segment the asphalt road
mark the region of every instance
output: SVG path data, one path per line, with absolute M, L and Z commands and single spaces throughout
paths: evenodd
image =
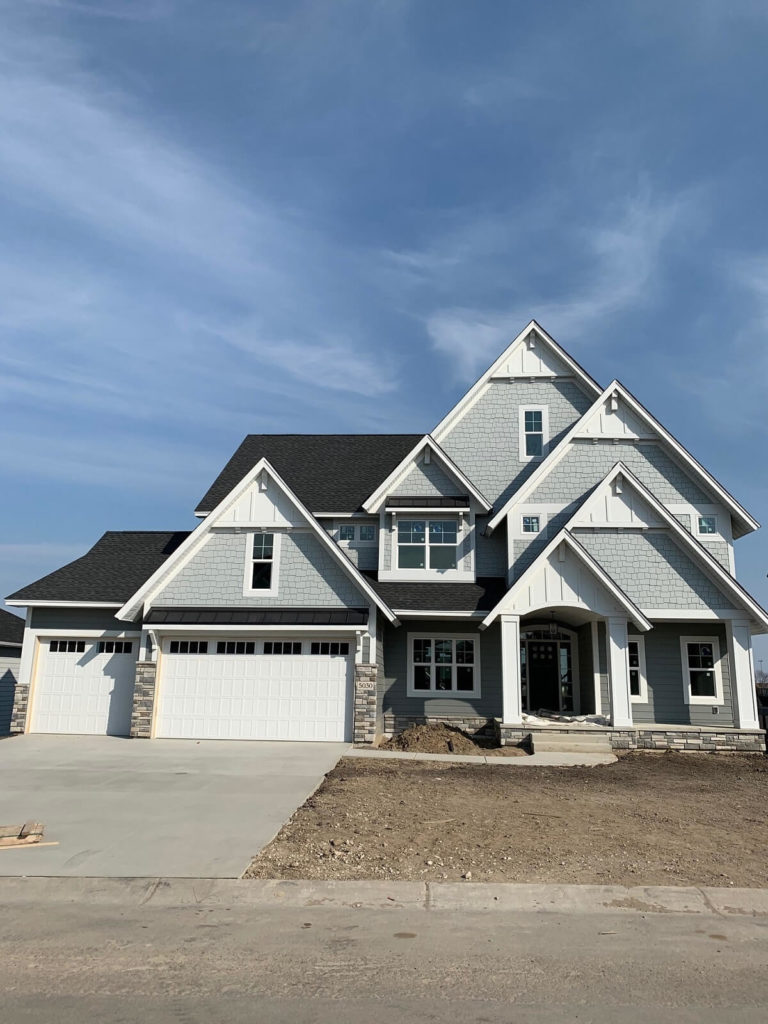
M 508 1024 L 570 1021 L 619 1024 L 626 1022 L 762 1022 L 766 1020 L 768 996 L 768 918 L 734 914 L 461 911 L 393 908 L 384 910 L 343 907 L 93 905 L 43 901 L 4 905 L 0 930 L 0 995 L 3 1020 L 13 1024 L 247 1024 L 341 1024 L 366 1021 Z

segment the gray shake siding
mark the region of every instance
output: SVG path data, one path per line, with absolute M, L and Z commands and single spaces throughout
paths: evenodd
M 394 495 L 421 496 L 448 496 L 466 493 L 466 489 L 461 489 L 456 482 L 443 471 L 433 455 L 430 464 L 424 464 L 423 456 L 419 456 L 418 462 L 405 476 L 402 481 L 390 492 Z
M 0 646 L 0 736 L 4 736 L 9 733 L 20 660 L 21 649 Z
M 618 442 L 604 440 L 594 441 L 590 439 L 577 441 L 526 500 L 526 503 L 570 501 L 581 499 L 602 480 L 614 465 L 620 461 L 663 503 L 694 503 L 711 501 L 711 497 L 703 492 L 656 442 Z
M 283 533 L 280 542 L 277 595 L 264 597 L 255 592 L 242 594 L 249 537 L 245 534 L 226 531 L 211 533 L 203 548 L 178 573 L 152 601 L 156 605 L 179 606 L 198 605 L 202 606 L 265 607 L 355 606 L 368 605 L 368 599 L 363 596 L 333 557 L 312 533 L 293 530 Z
M 458 718 L 497 717 L 502 715 L 501 648 L 500 627 L 497 623 L 480 633 L 475 622 L 453 622 L 420 620 L 404 622 L 397 628 L 387 625 L 384 630 L 383 672 L 378 679 L 378 705 L 383 715 L 394 715 L 398 717 L 434 717 L 453 716 Z M 411 697 L 407 696 L 408 633 L 429 636 L 446 636 L 456 633 L 473 634 L 479 643 L 481 663 L 481 695 L 476 698 Z
M 539 463 L 519 461 L 519 410 L 522 405 L 543 405 L 549 408 L 550 450 L 591 405 L 591 401 L 575 382 L 568 380 L 556 380 L 551 382 L 516 381 L 512 383 L 497 381 L 489 383 L 482 395 L 441 441 L 441 446 L 491 503 L 499 508 L 533 471 Z
M 611 577 L 641 609 L 668 608 L 684 610 L 720 610 L 732 607 L 732 601 L 719 590 L 677 545 L 667 532 L 620 530 L 580 530 L 574 530 L 574 535 Z
M 713 622 L 679 622 L 669 623 L 655 622 L 652 630 L 644 635 L 648 692 L 648 704 L 632 703 L 633 722 L 646 723 L 678 724 L 711 727 L 732 727 L 735 723 L 725 627 L 721 624 Z M 723 685 L 724 702 L 715 716 L 709 705 L 686 705 L 684 698 L 684 681 L 680 636 L 717 636 L 720 649 L 720 668 Z
M 490 536 L 484 536 L 484 530 L 489 517 L 477 517 L 475 526 L 476 532 L 476 575 L 480 577 L 494 576 L 499 577 L 505 576 L 507 571 L 507 546 L 506 529 L 503 525 Z

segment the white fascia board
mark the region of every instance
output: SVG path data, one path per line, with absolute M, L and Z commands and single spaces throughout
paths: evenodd
M 40 607 L 94 608 L 121 608 L 120 602 L 96 602 L 44 600 L 6 600 L 5 603 L 10 606 L 31 608 Z
M 626 611 L 629 616 L 641 632 L 646 632 L 652 628 L 651 624 L 639 608 L 564 526 L 547 545 L 523 574 L 503 596 L 492 611 L 483 619 L 482 628 L 487 628 L 504 609 L 514 595 L 529 584 L 530 579 L 540 570 L 540 563 L 545 562 L 552 553 L 561 543 L 565 543 L 596 577 L 600 582 Z
M 601 394 L 600 386 L 535 320 L 531 320 L 440 422 L 431 432 L 433 437 L 439 442 L 445 434 L 467 411 L 487 383 L 501 368 L 517 347 L 524 344 L 531 331 L 535 332 L 540 340 L 550 347 L 557 356 L 561 360 L 569 367 L 587 392 L 596 396 Z
M 763 626 L 768 629 L 768 613 L 714 557 L 703 544 L 698 541 L 653 494 L 623 463 L 618 462 L 605 479 L 610 480 L 620 472 L 625 483 L 629 483 L 651 507 L 668 527 L 681 548 L 691 555 L 713 582 L 735 599 L 737 605 L 747 609 L 754 618 Z M 579 514 L 581 508 L 574 513 L 574 517 Z
M 745 528 L 745 533 L 751 532 L 760 528 L 760 524 L 746 510 L 698 461 L 690 452 L 665 429 L 660 422 L 616 379 L 607 390 L 617 391 L 633 412 L 658 434 L 672 450 L 681 462 L 710 489 L 715 492 L 720 500 L 741 523 Z
M 262 472 L 266 471 L 295 507 L 311 529 L 345 571 L 368 597 L 378 606 L 390 622 L 396 623 L 396 616 L 352 562 L 335 543 L 325 529 L 321 526 L 287 484 L 266 459 L 262 458 L 242 479 L 207 517 L 192 532 L 173 553 L 120 609 L 116 614 L 117 618 L 126 619 L 135 617 L 145 600 L 169 574 L 199 549 L 216 522 Z
M 362 505 L 366 512 L 372 514 L 378 512 L 382 504 L 399 479 L 409 472 L 414 461 L 424 449 L 429 448 L 447 471 L 461 487 L 465 488 L 485 512 L 491 511 L 491 504 L 440 446 L 431 435 L 427 434 L 423 437 Z

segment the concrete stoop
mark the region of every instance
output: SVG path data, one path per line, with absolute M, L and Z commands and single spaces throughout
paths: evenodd
M 612 754 L 612 744 L 610 735 L 603 732 L 568 732 L 560 730 L 532 729 L 530 735 L 534 754 L 539 753 Z

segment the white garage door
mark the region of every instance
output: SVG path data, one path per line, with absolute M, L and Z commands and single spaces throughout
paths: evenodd
M 169 640 L 164 643 L 158 697 L 157 737 L 223 739 L 328 741 L 344 741 L 351 733 L 352 688 L 354 643 L 322 637 L 297 640 L 222 641 L 217 639 Z
M 49 733 L 105 734 L 123 736 L 129 735 L 135 675 L 135 665 L 139 644 L 138 638 L 123 640 L 83 638 L 41 640 L 37 671 L 34 688 L 31 731 Z

